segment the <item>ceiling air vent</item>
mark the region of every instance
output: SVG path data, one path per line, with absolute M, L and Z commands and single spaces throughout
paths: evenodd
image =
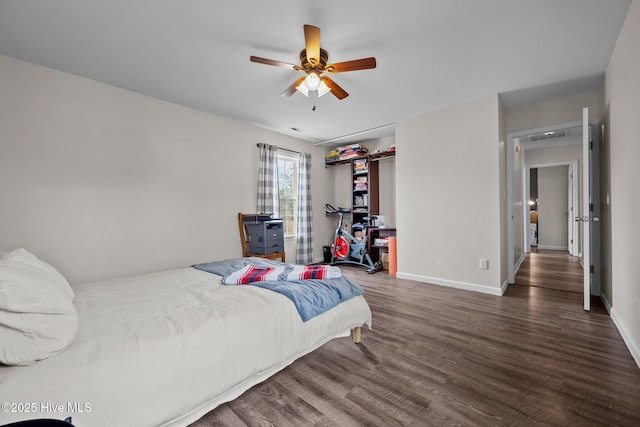
M 528 137 L 531 142 L 548 140 L 553 139 L 565 137 L 568 133 L 568 129 L 560 129 L 562 130 L 552 131 L 530 135 Z

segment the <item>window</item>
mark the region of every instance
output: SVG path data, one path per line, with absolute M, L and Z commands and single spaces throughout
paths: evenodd
M 288 154 L 278 153 L 279 197 L 280 210 L 279 215 L 282 220 L 283 218 L 284 236 L 296 236 L 297 205 L 298 193 L 298 156 L 292 153 Z

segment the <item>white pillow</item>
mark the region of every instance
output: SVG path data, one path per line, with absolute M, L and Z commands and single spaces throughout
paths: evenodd
M 42 261 L 24 249 L 19 249 L 0 257 L 0 363 L 7 365 L 28 365 L 62 351 L 69 345 L 75 336 L 78 325 L 77 312 L 73 303 L 74 293 L 66 279 L 52 266 Z

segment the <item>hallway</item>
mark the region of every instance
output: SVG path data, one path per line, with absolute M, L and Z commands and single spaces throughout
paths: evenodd
M 570 292 L 583 293 L 583 270 L 579 257 L 571 256 L 567 251 L 547 250 L 537 249 L 532 246 L 532 252 L 525 255 L 525 259 L 517 272 L 515 279 L 516 284 L 526 285 L 566 291 Z
M 550 289 L 574 293 L 583 294 L 583 269 L 580 262 L 582 258 L 571 256 L 568 252 L 553 250 L 543 250 L 532 247 L 532 252 L 525 255 L 525 259 L 519 269 L 516 275 L 514 284 Z M 599 297 L 591 295 L 591 313 L 608 314 L 606 309 Z

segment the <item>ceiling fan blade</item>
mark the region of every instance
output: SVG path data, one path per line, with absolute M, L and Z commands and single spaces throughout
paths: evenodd
M 301 68 L 297 65 L 283 62 L 254 56 L 250 56 L 250 61 L 252 62 L 264 64 L 269 65 L 276 66 L 284 68 L 296 70 Z
M 284 91 L 282 92 L 280 96 L 286 97 L 290 97 L 292 95 L 296 92 L 296 88 L 303 82 L 306 76 L 303 76 L 298 79 L 290 86 Z
M 335 73 L 352 71 L 376 68 L 376 61 L 375 57 L 368 57 L 370 58 L 365 58 L 354 60 L 337 63 L 329 64 L 326 66 L 324 71 L 329 72 Z
M 331 91 L 331 93 L 335 96 L 340 100 L 341 100 L 345 98 L 350 95 L 342 88 L 330 78 L 322 75 L 321 80 L 328 86 Z
M 309 61 L 312 65 L 317 65 L 320 61 L 320 28 L 310 25 L 304 25 L 304 32 L 306 48 L 306 56 Z

